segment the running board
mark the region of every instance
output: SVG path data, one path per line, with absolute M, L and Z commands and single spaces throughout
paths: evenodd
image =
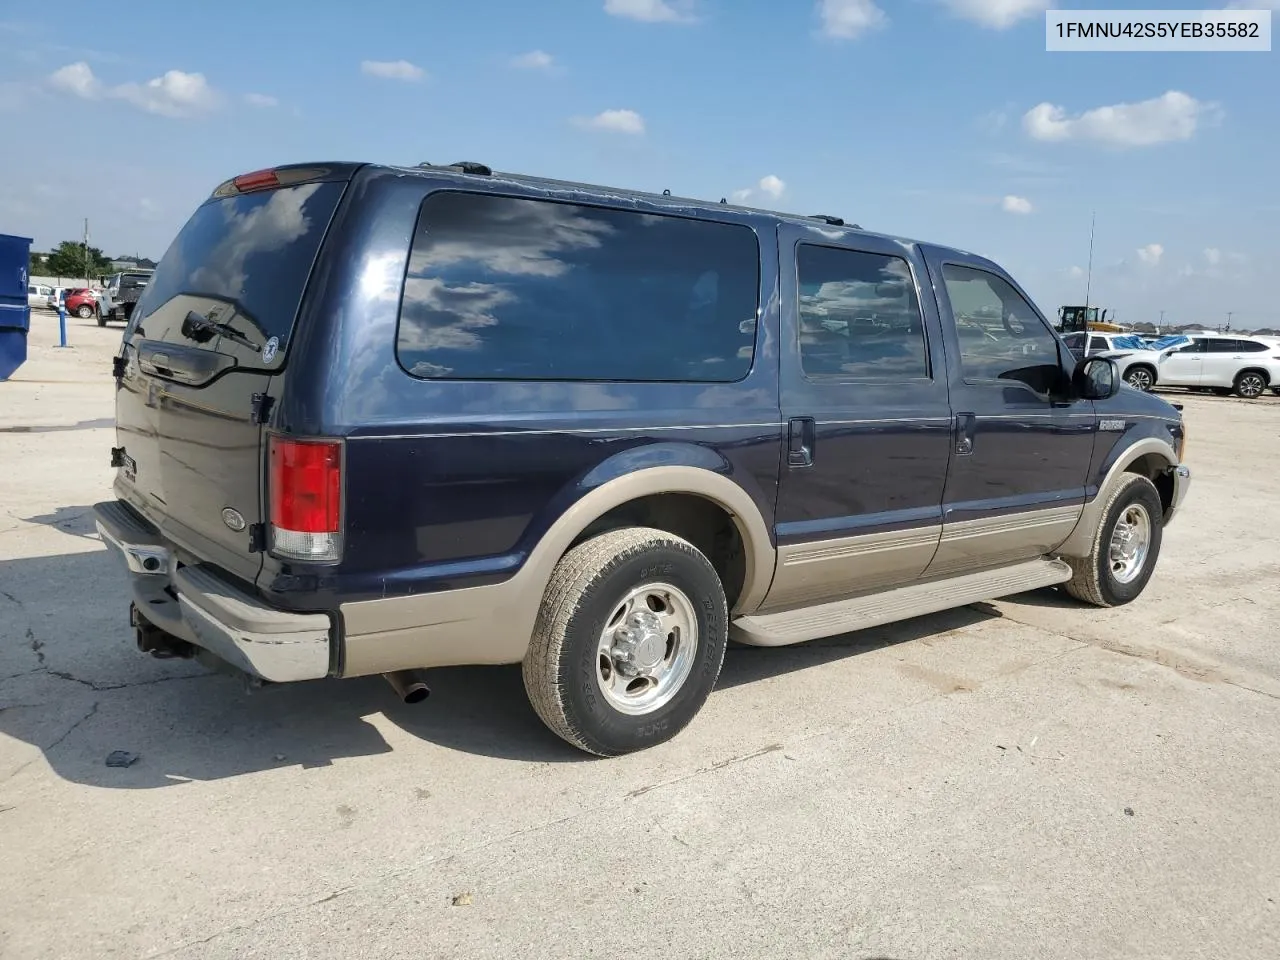
M 908 585 L 870 595 L 782 612 L 741 617 L 732 623 L 730 635 L 735 641 L 754 646 L 785 646 L 868 628 L 1066 582 L 1072 577 L 1071 568 L 1060 559 L 1038 559 L 1001 568 Z

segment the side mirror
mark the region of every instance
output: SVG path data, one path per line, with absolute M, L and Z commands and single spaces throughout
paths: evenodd
M 1092 356 L 1080 361 L 1075 368 L 1072 378 L 1073 390 L 1079 398 L 1094 400 L 1104 400 L 1115 396 L 1120 391 L 1121 381 L 1118 367 L 1114 360 L 1099 356 Z

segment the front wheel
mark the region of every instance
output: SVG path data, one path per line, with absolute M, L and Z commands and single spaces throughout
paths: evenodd
M 540 719 L 557 735 L 582 750 L 601 756 L 614 756 L 646 748 L 671 739 L 690 723 L 712 692 L 723 662 L 729 628 L 726 599 L 718 574 L 706 557 L 689 542 L 660 530 L 638 527 L 605 532 L 575 547 L 560 560 L 548 586 L 522 670 L 528 697 Z
M 1148 392 L 1154 387 L 1154 377 L 1152 373 L 1148 368 L 1139 366 L 1132 368 L 1126 372 L 1125 379 L 1128 384 L 1136 389 L 1144 392 Z
M 1162 541 L 1163 504 L 1155 487 L 1147 477 L 1135 474 L 1125 474 L 1120 484 L 1107 502 L 1089 556 L 1082 558 L 1066 558 L 1075 575 L 1063 587 L 1072 597 L 1096 606 L 1109 607 L 1124 605 L 1137 598 L 1147 585 L 1157 561 Z
M 93 316 L 94 312 L 93 307 L 87 304 L 81 304 L 76 311 L 76 315 L 81 319 L 88 319 Z
M 1237 376 L 1234 382 L 1234 391 L 1237 396 L 1246 399 L 1255 399 L 1267 389 L 1267 382 L 1265 377 L 1257 371 L 1244 371 Z

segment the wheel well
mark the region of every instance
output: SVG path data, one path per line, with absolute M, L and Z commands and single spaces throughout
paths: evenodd
M 1168 471 L 1169 462 L 1163 457 L 1154 453 L 1148 453 L 1136 459 L 1133 463 L 1126 467 L 1126 472 L 1138 474 L 1146 477 L 1151 481 L 1158 491 L 1165 513 L 1172 507 L 1174 488 L 1173 478 Z
M 1266 384 L 1270 386 L 1270 376 L 1268 372 L 1265 368 L 1258 368 L 1246 367 L 1237 372 L 1235 380 L 1237 380 L 1246 373 L 1256 373 L 1262 376 Z
M 724 588 L 729 609 L 733 608 L 743 589 L 746 571 L 745 549 L 741 535 L 730 513 L 715 502 L 694 494 L 671 493 L 654 495 L 633 500 L 615 507 L 590 524 L 574 541 L 574 546 L 603 532 L 623 527 L 642 526 L 663 530 L 689 541 L 707 557 L 719 575 Z

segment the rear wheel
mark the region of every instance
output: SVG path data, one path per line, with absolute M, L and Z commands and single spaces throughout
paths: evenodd
M 1125 380 L 1131 386 L 1144 392 L 1149 392 L 1154 385 L 1155 381 L 1154 373 L 1146 366 L 1134 366 L 1125 372 Z
M 99 311 L 97 314 L 97 325 L 100 327 L 105 327 L 107 323 L 107 318 Z
M 1237 396 L 1246 399 L 1254 399 L 1261 395 L 1267 388 L 1267 381 L 1264 375 L 1257 371 L 1244 371 L 1237 375 L 1234 384 L 1234 391 Z
M 636 527 L 606 532 L 577 546 L 563 557 L 552 575 L 522 668 L 526 690 L 537 715 L 553 732 L 580 749 L 601 756 L 614 756 L 646 748 L 673 738 L 694 718 L 712 691 L 723 663 L 728 629 L 727 603 L 719 577 L 709 560 L 690 543 L 665 531 Z
M 1070 595 L 1084 602 L 1104 608 L 1128 604 L 1142 593 L 1155 567 L 1162 542 L 1163 505 L 1155 487 L 1147 477 L 1136 474 L 1126 474 L 1107 502 L 1089 556 L 1082 558 L 1066 558 L 1075 575 L 1063 586 Z
M 76 315 L 81 319 L 88 319 L 94 315 L 94 308 L 88 304 L 81 304 L 76 310 Z

